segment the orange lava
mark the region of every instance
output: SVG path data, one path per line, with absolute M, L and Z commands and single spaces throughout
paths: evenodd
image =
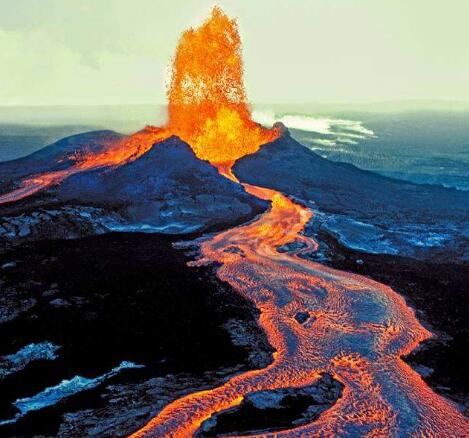
M 251 371 L 235 376 L 219 387 L 191 394 L 169 404 L 148 424 L 132 437 L 171 437 L 184 438 L 194 436 L 203 422 L 219 412 L 239 405 L 245 396 L 254 391 L 305 386 L 314 383 L 322 372 L 328 372 L 345 385 L 343 394 L 336 404 L 326 411 L 313 423 L 263 436 L 290 437 L 386 437 L 395 436 L 436 437 L 466 437 L 469 423 L 452 403 L 431 391 L 418 374 L 400 358 L 432 335 L 418 321 L 404 299 L 390 288 L 365 277 L 335 270 L 298 257 L 298 253 L 280 253 L 276 248 L 299 239 L 308 239 L 300 233 L 312 215 L 310 210 L 293 202 L 279 192 L 258 187 L 246 186 L 251 193 L 272 201 L 271 210 L 252 223 L 226 231 L 201 244 L 202 259 L 193 264 L 221 263 L 216 275 L 254 303 L 261 313 L 259 321 L 275 351 L 273 363 L 264 369 Z M 300 325 L 294 317 L 298 311 L 307 311 L 314 317 Z
M 169 130 L 189 143 L 198 157 L 216 164 L 234 161 L 247 154 L 251 154 L 257 151 L 261 145 L 271 141 L 278 137 L 279 133 L 276 129 L 267 130 L 252 121 L 243 81 L 243 65 L 241 53 L 241 42 L 236 21 L 229 18 L 216 6 L 205 23 L 196 29 L 190 29 L 183 33 L 174 58 L 172 80 L 168 94 Z
M 78 167 L 82 170 L 87 170 L 91 168 L 117 166 L 136 159 L 148 151 L 153 145 L 166 139 L 171 135 L 167 129 L 150 126 L 148 126 L 143 129 L 125 138 L 102 152 L 94 154 L 87 154 L 78 160 Z

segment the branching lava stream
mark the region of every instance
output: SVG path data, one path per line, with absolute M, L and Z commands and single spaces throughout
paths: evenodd
M 250 186 L 245 186 L 251 193 L 272 201 L 272 208 L 252 223 L 228 230 L 201 244 L 202 257 L 196 264 L 211 262 L 221 263 L 216 275 L 254 303 L 261 312 L 260 323 L 275 351 L 273 363 L 266 368 L 237 375 L 220 387 L 192 394 L 175 401 L 162 410 L 159 415 L 132 437 L 189 437 L 194 435 L 205 420 L 217 413 L 240 404 L 244 396 L 254 391 L 305 386 L 314 383 L 322 372 L 328 372 L 345 385 L 342 399 L 311 424 L 275 433 L 276 437 L 308 436 L 376 437 L 401 436 L 436 437 L 467 437 L 468 422 L 452 403 L 432 391 L 415 371 L 400 359 L 432 334 L 422 327 L 402 297 L 386 286 L 361 276 L 335 270 L 301 258 L 296 254 L 279 253 L 277 248 L 299 238 L 306 240 L 300 233 L 312 215 L 311 211 L 273 190 Z M 298 311 L 308 311 L 312 317 L 302 326 L 294 317 Z

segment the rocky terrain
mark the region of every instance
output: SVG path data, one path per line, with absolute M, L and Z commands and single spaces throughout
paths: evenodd
M 212 267 L 189 268 L 185 265 L 189 258 L 180 250 L 173 249 L 174 236 L 117 233 L 83 239 L 46 241 L 22 244 L 0 253 L 0 346 L 0 436 L 55 436 L 74 437 L 93 436 L 106 437 L 125 436 L 141 427 L 169 402 L 187 393 L 218 385 L 229 376 L 247 369 L 263 367 L 270 363 L 272 351 L 257 324 L 257 311 L 230 288 L 216 279 Z
M 60 184 L 14 203 L 0 205 L 0 237 L 9 241 L 33 240 L 43 238 L 56 238 L 79 237 L 111 231 L 149 231 L 175 234 L 218 228 L 239 223 L 253 217 L 267 208 L 269 204 L 246 193 L 242 187 L 221 176 L 215 168 L 207 162 L 198 160 L 188 145 L 175 137 L 157 144 L 136 160 L 117 167 L 96 169 L 71 175 Z M 78 135 L 45 148 L 26 158 L 0 164 L 1 191 L 5 193 L 17 184 L 19 179 L 32 174 L 63 169 L 74 164 L 70 154 L 80 155 L 90 148 L 96 151 L 119 138 L 118 134 L 106 131 Z

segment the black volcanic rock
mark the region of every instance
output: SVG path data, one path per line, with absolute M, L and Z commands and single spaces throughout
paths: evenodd
M 128 436 L 143 426 L 170 402 L 186 394 L 221 385 L 230 376 L 250 369 L 266 367 L 272 360 L 272 350 L 257 323 L 259 313 L 252 304 L 215 277 L 213 266 L 188 267 L 186 263 L 194 258 L 175 248 L 176 238 L 169 235 L 133 233 L 110 233 L 83 239 L 26 242 L 6 251 L 0 244 L 0 437 L 119 437 Z M 69 392 L 58 391 L 63 398 L 37 410 L 33 409 L 9 424 L 1 422 L 13 418 L 18 412 L 14 404 L 16 400 L 41 394 L 46 388 L 57 389 L 58 384 L 80 377 L 90 379 L 104 375 L 124 361 L 131 362 L 140 367 L 124 369 L 104 380 L 96 387 L 68 386 Z
M 188 145 L 175 136 L 156 144 L 139 158 L 122 166 L 101 168 L 75 174 L 69 177 L 60 184 L 16 203 L 0 206 L 0 238 L 29 240 L 40 238 L 55 238 L 78 237 L 102 233 L 110 230 L 151 231 L 170 233 L 185 233 L 231 225 L 250 219 L 267 208 L 268 203 L 258 199 L 247 193 L 241 185 L 235 183 L 220 175 L 215 167 L 208 162 L 199 160 Z M 63 140 L 21 161 L 22 172 L 37 173 L 50 161 L 48 170 L 57 170 L 57 166 L 72 165 L 60 162 L 59 157 L 68 157 L 72 150 L 80 152 L 75 146 L 93 144 L 95 148 L 103 147 L 104 138 L 117 138 L 118 134 L 99 131 L 93 141 L 93 132 Z M 5 163 L 4 175 L 15 173 L 15 162 Z
M 319 214 L 317 220 L 330 230 L 346 244 L 358 245 L 361 241 L 368 252 L 408 252 L 415 255 L 429 247 L 434 252 L 443 247 L 451 247 L 455 257 L 468 258 L 467 246 L 469 215 L 469 192 L 429 185 L 420 185 L 393 179 L 360 169 L 350 164 L 334 162 L 321 157 L 296 141 L 286 131 L 279 139 L 262 147 L 256 154 L 244 157 L 236 163 L 233 170 L 240 181 L 275 189 L 310 203 L 313 208 L 328 214 L 322 220 Z
M 199 438 L 239 435 L 251 435 L 269 432 L 273 434 L 281 430 L 293 428 L 312 422 L 323 412 L 333 406 L 342 394 L 343 386 L 339 381 L 333 379 L 331 375 L 324 373 L 317 382 L 309 386 L 297 388 L 283 388 L 257 391 L 247 394 L 239 405 L 216 414 L 203 422 L 199 431 L 195 436 Z

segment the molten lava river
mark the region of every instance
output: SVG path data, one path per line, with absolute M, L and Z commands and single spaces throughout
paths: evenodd
M 169 404 L 133 437 L 189 437 L 196 434 L 202 423 L 216 414 L 239 405 L 246 395 L 256 391 L 310 386 L 326 372 L 344 385 L 342 397 L 312 423 L 264 435 L 282 437 L 459 437 L 468 436 L 468 422 L 451 402 L 433 392 L 415 371 L 401 359 L 432 335 L 419 322 L 402 297 L 387 286 L 361 276 L 335 270 L 301 258 L 299 252 L 278 252 L 280 246 L 300 240 L 307 244 L 307 251 L 315 250 L 316 243 L 301 233 L 313 214 L 309 209 L 270 189 L 244 185 L 251 194 L 271 201 L 271 209 L 252 222 L 228 230 L 200 243 L 201 258 L 193 264 L 216 263 L 218 276 L 260 309 L 260 324 L 275 350 L 273 361 L 268 367 L 236 375 L 221 386 L 188 395 Z M 32 177 L 14 192 L 0 197 L 0 202 L 10 202 L 28 196 L 42 188 L 58 183 L 70 174 L 104 166 L 116 166 L 138 158 L 156 143 L 175 133 L 190 144 L 198 157 L 212 162 L 222 174 L 236 181 L 230 165 L 243 155 L 255 153 L 261 146 L 280 135 L 276 129 L 267 130 L 251 121 L 243 87 L 239 37 L 235 23 L 215 7 L 212 17 L 196 30 L 192 29 L 183 34 L 174 62 L 173 80 L 169 92 L 169 122 L 165 128 L 147 128 L 100 153 L 82 157 L 68 170 Z M 307 312 L 312 316 L 301 325 L 294 317 L 299 312 Z
M 134 437 L 189 437 L 194 435 L 202 423 L 215 414 L 240 404 L 245 396 L 254 391 L 307 386 L 315 382 L 326 371 L 345 386 L 342 397 L 313 423 L 289 430 L 261 435 L 281 437 L 405 437 L 466 437 L 468 422 L 452 403 L 433 392 L 415 371 L 399 358 L 409 353 L 431 334 L 418 321 L 401 296 L 386 286 L 361 276 L 335 270 L 301 258 L 299 254 L 278 252 L 278 247 L 297 240 L 309 241 L 309 251 L 317 245 L 300 233 L 312 215 L 310 210 L 292 201 L 282 194 L 268 189 L 246 185 L 248 191 L 272 202 L 271 209 L 253 222 L 224 232 L 201 244 L 202 258 L 194 264 L 213 262 L 222 264 L 216 275 L 254 303 L 260 311 L 260 323 L 275 350 L 273 363 L 266 368 L 237 375 L 220 387 L 191 394 L 170 404 Z M 307 310 L 312 316 L 306 324 L 299 324 L 294 315 Z

